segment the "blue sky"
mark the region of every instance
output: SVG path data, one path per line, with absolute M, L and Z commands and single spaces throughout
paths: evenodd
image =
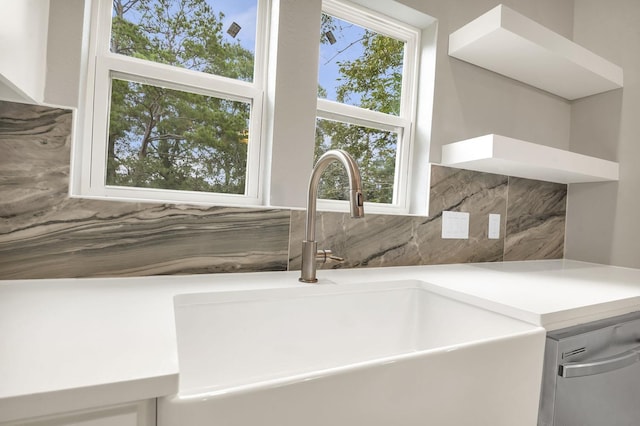
M 339 83 L 336 79 L 339 77 L 338 62 L 353 59 L 361 55 L 364 47 L 359 43 L 349 46 L 352 42 L 361 38 L 364 33 L 364 28 L 339 19 L 335 18 L 338 29 L 333 33 L 337 41 L 335 45 L 324 44 L 320 45 L 319 69 L 318 83 L 327 91 L 327 99 L 336 100 L 336 89 Z M 220 10 L 226 15 L 223 21 L 225 30 L 234 22 L 238 23 L 242 28 L 237 39 L 243 47 L 254 52 L 255 41 L 257 4 L 257 0 L 220 0 L 216 1 L 210 0 L 209 3 L 216 11 Z M 227 40 L 232 41 L 232 37 L 225 33 L 223 37 Z M 357 104 L 357 99 L 353 99 L 351 104 Z
M 216 12 L 219 11 L 223 12 L 225 16 L 223 20 L 224 32 L 224 39 L 230 41 L 235 41 L 232 37 L 225 32 L 234 21 L 242 27 L 236 38 L 244 48 L 255 53 L 256 24 L 257 14 L 257 0 L 223 0 L 215 1 L 209 0 L 208 2 Z
M 320 45 L 318 84 L 327 91 L 327 99 L 336 100 L 336 88 L 340 84 L 339 77 L 338 62 L 354 59 L 362 54 L 363 48 L 361 43 L 353 43 L 361 38 L 365 30 L 359 26 L 337 18 L 333 18 L 336 28 L 333 32 L 337 41 L 334 45 L 326 44 Z M 222 12 L 224 16 L 222 21 L 223 27 L 223 39 L 230 42 L 238 42 L 246 49 L 255 53 L 257 6 L 258 0 L 205 0 L 216 13 Z M 242 28 L 235 39 L 225 32 L 234 21 Z M 358 106 L 359 98 L 355 97 L 346 103 Z M 129 13 L 131 18 L 136 15 L 132 9 Z
M 223 36 L 225 40 L 233 42 L 236 40 L 245 48 L 255 53 L 256 24 L 257 12 L 257 0 L 207 0 L 206 2 L 217 15 L 220 11 L 225 15 L 223 19 L 223 25 L 224 31 Z M 234 21 L 242 27 L 235 40 L 225 32 Z M 125 16 L 133 22 L 139 22 L 140 18 L 139 14 L 133 8 L 129 10 Z M 172 5 L 176 8 L 177 1 Z
M 336 89 L 340 82 L 336 80 L 340 77 L 338 66 L 338 62 L 347 60 L 351 60 L 362 55 L 363 51 L 363 47 L 361 43 L 353 43 L 361 39 L 365 31 L 362 27 L 334 17 L 336 28 L 333 32 L 336 41 L 333 45 L 326 43 L 320 45 L 319 64 L 319 77 L 318 82 L 327 92 L 327 99 L 332 100 L 336 100 Z M 348 104 L 358 105 L 358 99 L 352 99 Z

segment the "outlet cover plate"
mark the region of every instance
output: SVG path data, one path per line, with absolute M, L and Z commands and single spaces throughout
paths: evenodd
M 469 239 L 469 212 L 462 212 L 442 211 L 442 239 Z

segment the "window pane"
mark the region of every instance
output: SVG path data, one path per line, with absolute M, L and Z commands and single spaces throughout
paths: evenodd
M 399 115 L 405 42 L 375 32 L 327 14 L 323 14 L 321 27 L 319 69 L 319 97 L 389 114 Z
M 397 133 L 329 120 L 318 119 L 316 129 L 315 160 L 330 149 L 344 149 L 354 157 L 361 171 L 365 201 L 389 204 L 393 202 L 394 181 L 398 135 Z M 343 200 L 348 199 L 349 182 L 346 173 L 341 165 L 335 164 L 329 167 L 321 179 L 319 193 L 319 198 Z
M 250 104 L 121 80 L 113 79 L 108 140 L 107 185 L 214 192 L 232 194 L 245 194 Z
M 111 52 L 246 81 L 252 81 L 255 49 L 257 0 L 113 0 L 111 46 Z

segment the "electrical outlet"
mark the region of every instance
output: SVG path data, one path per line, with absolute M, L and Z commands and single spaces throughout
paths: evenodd
M 469 239 L 469 212 L 462 212 L 442 211 L 442 239 Z
M 491 239 L 499 239 L 500 237 L 500 214 L 489 214 L 488 234 L 488 238 Z

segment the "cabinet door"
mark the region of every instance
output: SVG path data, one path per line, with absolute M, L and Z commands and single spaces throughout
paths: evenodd
M 156 426 L 156 418 L 155 411 L 156 401 L 154 399 L 119 405 L 72 413 L 67 413 L 59 415 L 0 424 L 0 426 L 113 426 Z

